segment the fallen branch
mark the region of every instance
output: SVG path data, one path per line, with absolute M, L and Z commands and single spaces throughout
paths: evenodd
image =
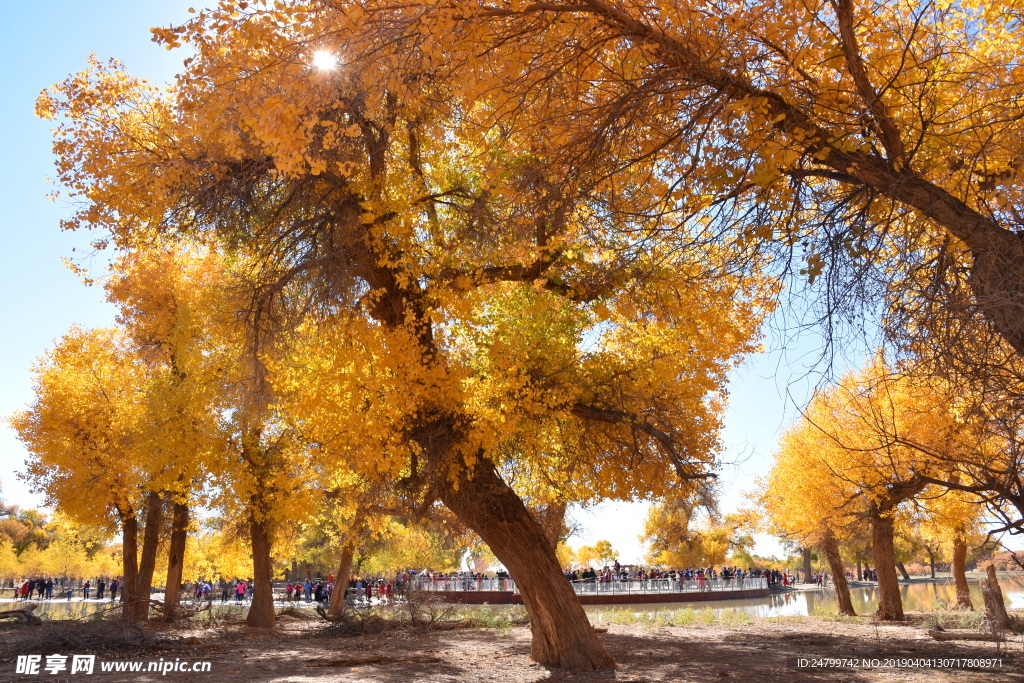
M 33 613 L 37 606 L 34 602 L 23 608 L 12 610 L 0 611 L 0 619 L 8 618 L 20 620 L 23 623 L 37 625 L 42 623 L 41 619 Z

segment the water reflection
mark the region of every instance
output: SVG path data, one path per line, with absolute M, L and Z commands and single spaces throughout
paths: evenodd
M 808 615 L 838 612 L 838 604 L 834 590 L 825 590 L 772 594 L 763 598 L 695 603 L 662 603 L 631 606 L 627 608 L 635 612 L 646 612 L 691 608 L 698 610 L 707 608 L 716 612 L 739 610 L 761 617 Z M 901 584 L 900 588 L 905 611 L 929 611 L 944 603 L 950 606 L 955 604 L 955 587 L 951 580 L 932 583 Z M 868 614 L 877 610 L 878 598 L 878 586 L 866 586 L 851 589 L 852 604 L 858 614 Z M 1024 577 L 1005 577 L 998 580 L 1009 608 L 1024 608 Z M 977 610 L 984 607 L 979 584 L 972 582 L 970 586 L 972 600 Z M 592 615 L 615 607 L 594 605 L 584 608 Z
M 103 612 L 113 612 L 120 609 L 122 605 L 104 601 L 91 600 L 87 601 L 77 600 L 69 601 L 60 600 L 44 601 L 30 601 L 37 605 L 34 613 L 44 619 L 49 620 L 78 619 L 95 616 Z M 237 606 L 233 603 L 221 604 L 215 602 L 211 610 L 219 616 L 226 615 L 235 615 L 243 617 L 247 614 L 248 605 Z M 0 611 L 10 609 L 16 609 L 25 604 L 19 601 L 0 600 Z

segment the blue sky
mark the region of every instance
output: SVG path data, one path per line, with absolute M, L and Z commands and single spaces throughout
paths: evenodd
M 30 365 L 74 323 L 88 328 L 112 323 L 114 309 L 104 302 L 101 289 L 85 287 L 62 263 L 62 258 L 88 252 L 89 235 L 60 232 L 59 220 L 70 213 L 71 207 L 45 199 L 52 188 L 45 179 L 53 174 L 50 123 L 33 117 L 34 101 L 41 90 L 85 67 L 88 54 L 122 59 L 134 73 L 158 81 L 171 80 L 185 56 L 162 48 L 149 41 L 149 27 L 180 22 L 187 18 L 188 1 L 164 0 L 158 3 L 142 3 L 123 0 L 92 2 L 57 0 L 45 4 L 7 3 L 4 9 L 3 64 L 1 71 L 0 144 L 5 162 L 0 169 L 0 204 L 5 208 L 0 227 L 0 320 L 5 321 L 0 339 L 0 415 L 19 409 L 31 400 Z M 31 506 L 39 502 L 13 474 L 23 466 L 24 452 L 8 428 L 0 430 L 0 494 L 10 502 Z

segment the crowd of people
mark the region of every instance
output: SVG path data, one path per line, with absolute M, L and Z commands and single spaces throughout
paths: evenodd
M 572 569 L 565 572 L 565 576 L 570 582 L 584 584 L 606 584 L 620 582 L 639 582 L 641 591 L 649 585 L 660 585 L 653 582 L 661 582 L 669 586 L 693 585 L 699 590 L 711 590 L 713 582 L 721 580 L 719 585 L 726 587 L 743 586 L 746 578 L 766 578 L 769 585 L 786 582 L 787 575 L 777 570 L 768 570 L 727 566 L 717 569 L 713 567 L 691 567 L 680 569 L 667 569 L 655 567 L 633 566 L 624 566 L 617 561 L 598 570 L 590 566 L 583 569 Z
M 591 567 L 564 571 L 566 579 L 575 584 L 583 584 L 582 589 L 601 590 L 600 584 L 619 582 L 640 582 L 640 590 L 659 586 L 703 590 L 744 586 L 746 578 L 764 578 L 769 587 L 785 587 L 800 581 L 800 573 L 790 574 L 787 570 L 732 567 L 690 567 L 679 569 L 623 565 L 617 561 L 598 570 Z M 407 570 L 390 577 L 354 577 L 347 583 L 345 599 L 359 603 L 386 602 L 405 595 L 408 590 L 481 590 L 510 591 L 515 589 L 515 582 L 505 570 L 489 573 L 461 571 L 441 572 Z M 64 578 L 33 578 L 14 585 L 14 597 L 19 600 L 40 599 L 72 599 L 77 593 L 84 600 L 118 600 L 121 582 L 118 578 L 79 582 Z M 254 587 L 252 579 L 200 579 L 182 584 L 182 596 L 197 601 L 243 604 L 251 603 Z M 291 580 L 273 588 L 276 601 L 328 604 L 335 589 L 335 578 L 332 573 L 325 579 L 321 577 Z M 827 572 L 811 575 L 811 580 L 824 587 L 829 584 L 831 577 Z M 877 580 L 873 570 L 869 568 L 861 573 L 864 581 Z M 847 572 L 847 578 L 854 578 L 854 572 Z
M 200 579 L 182 585 L 182 595 L 189 596 L 196 602 L 211 602 L 218 601 L 223 604 L 233 601 L 238 605 L 251 603 L 255 586 L 251 579 L 234 578 L 215 580 Z M 332 573 L 325 579 L 321 577 L 291 580 L 282 585 L 272 586 L 275 601 L 328 604 L 335 589 L 336 579 Z M 374 599 L 385 601 L 391 600 L 396 592 L 396 585 L 402 591 L 403 585 L 400 574 L 395 580 L 354 578 L 349 582 L 346 599 L 369 602 Z
M 58 578 L 45 577 L 28 579 L 14 586 L 14 597 L 18 600 L 26 600 L 35 599 L 40 600 L 65 599 L 69 601 L 75 596 L 76 591 L 80 593 L 83 600 L 88 600 L 92 599 L 101 601 L 109 598 L 112 602 L 117 600 L 121 581 L 117 578 L 108 581 L 101 577 L 94 584 L 90 579 L 83 582 L 76 582 L 62 577 Z

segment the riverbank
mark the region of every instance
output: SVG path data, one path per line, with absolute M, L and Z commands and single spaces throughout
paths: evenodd
M 83 636 L 63 637 L 64 644 L 37 643 L 38 654 L 93 652 L 97 657 L 96 680 L 143 682 L 162 680 L 215 681 L 227 683 L 323 683 L 339 681 L 393 681 L 531 683 L 538 681 L 701 681 L 737 679 L 790 682 L 899 680 L 913 682 L 975 681 L 980 682 L 1020 681 L 1024 662 L 1024 638 L 1018 633 L 1005 644 L 978 642 L 936 642 L 926 635 L 932 614 L 911 613 L 905 623 L 878 623 L 869 617 L 848 618 L 792 617 L 758 618 L 740 613 L 725 617 L 705 609 L 623 624 L 625 614 L 610 614 L 595 623 L 602 641 L 620 664 L 615 672 L 577 674 L 541 666 L 529 660 L 530 628 L 499 620 L 499 628 L 467 628 L 468 621 L 438 622 L 433 629 L 403 626 L 371 620 L 335 627 L 307 619 L 285 621 L 277 630 L 253 630 L 237 623 L 220 623 L 215 626 L 156 627 L 142 646 L 120 645 L 108 650 Z M 39 676 L 15 674 L 15 656 L 46 633 L 26 626 L 2 626 L 0 634 L 0 681 L 35 681 Z M 209 673 L 100 673 L 99 664 L 159 661 L 209 662 Z M 843 659 L 838 667 L 811 667 L 835 659 Z M 45 626 L 53 629 L 70 628 L 67 624 Z
M 940 585 L 952 584 L 954 580 L 950 573 L 937 573 L 936 577 L 926 576 L 912 576 L 908 579 L 899 578 L 897 582 L 901 585 L 935 584 Z M 821 590 L 822 586 L 816 583 L 793 583 L 786 586 L 773 585 L 771 589 L 773 593 L 810 591 Z M 848 588 L 877 588 L 877 581 L 868 581 L 847 579 Z M 998 571 L 997 576 L 1001 579 L 1013 579 L 1024 582 L 1024 572 L 1016 571 Z M 986 577 L 985 573 L 980 571 L 973 571 L 965 573 L 968 584 L 976 584 Z M 834 583 L 830 581 L 824 588 L 829 589 L 834 589 Z

